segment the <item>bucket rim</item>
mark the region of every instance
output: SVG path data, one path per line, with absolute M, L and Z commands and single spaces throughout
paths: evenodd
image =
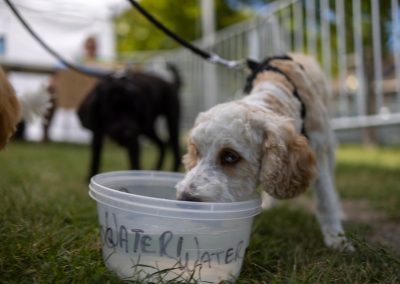
M 113 171 L 96 175 L 91 178 L 89 186 L 89 195 L 96 201 L 106 205 L 114 204 L 114 207 L 119 208 L 115 204 L 116 202 L 123 204 L 123 209 L 134 212 L 141 213 L 140 208 L 147 208 L 146 212 L 151 208 L 158 212 L 155 216 L 160 216 L 164 213 L 168 215 L 172 214 L 171 218 L 181 218 L 174 215 L 189 213 L 201 216 L 208 218 L 205 219 L 221 219 L 222 215 L 231 216 L 232 218 L 227 217 L 222 219 L 233 219 L 253 217 L 261 212 L 261 199 L 260 197 L 244 201 L 232 202 L 195 202 L 175 200 L 147 196 L 125 192 L 114 189 L 107 185 L 101 183 L 117 177 L 121 180 L 128 179 L 133 180 L 140 180 L 157 179 L 160 181 L 164 180 L 176 183 L 184 177 L 184 174 L 180 173 L 153 171 Z M 214 214 L 216 218 L 209 218 Z M 181 219 L 188 219 L 183 217 Z

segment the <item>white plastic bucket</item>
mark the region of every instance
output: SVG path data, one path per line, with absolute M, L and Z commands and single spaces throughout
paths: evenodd
M 249 238 L 253 217 L 260 212 L 260 199 L 230 203 L 207 203 L 179 201 L 175 200 L 175 185 L 183 178 L 183 174 L 163 172 L 141 171 L 125 171 L 100 174 L 93 177 L 90 183 L 90 196 L 97 201 L 97 205 L 103 256 L 106 266 L 123 279 L 158 283 L 172 280 L 206 282 L 217 283 L 224 280 L 235 280 L 239 275 Z

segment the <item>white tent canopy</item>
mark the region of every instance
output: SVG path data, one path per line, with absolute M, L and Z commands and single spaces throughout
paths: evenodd
M 82 56 L 84 40 L 89 36 L 95 36 L 98 42 L 98 54 L 101 59 L 110 60 L 114 58 L 115 54 L 114 45 L 113 18 L 122 11 L 129 7 L 129 2 L 122 0 L 87 0 L 83 1 L 79 0 L 13 0 L 12 2 L 31 26 L 40 36 L 49 45 L 66 58 L 70 60 L 77 60 Z M 58 62 L 42 48 L 31 36 L 18 21 L 3 1 L 0 4 L 0 35 L 3 39 L 5 47 L 4 53 L 0 55 L 0 59 L 14 62 L 36 64 L 55 64 Z
M 83 58 L 84 52 L 83 43 L 90 36 L 96 37 L 98 59 L 106 61 L 114 60 L 115 54 L 115 40 L 113 18 L 126 9 L 130 7 L 126 0 L 11 0 L 14 5 L 36 33 L 52 48 L 66 59 L 76 64 Z M 0 1 L 0 62 L 34 65 L 56 66 L 60 63 L 51 55 L 28 33 L 9 8 L 4 1 Z M 82 141 L 88 139 L 88 134 L 81 129 L 74 112 L 66 110 L 57 110 L 50 131 L 50 137 L 56 140 Z M 20 73 L 11 73 L 9 77 L 19 97 L 29 93 L 36 92 L 48 83 L 48 76 Z M 36 121 L 27 126 L 27 139 L 41 140 L 41 121 Z M 71 133 L 66 133 L 65 129 L 71 129 Z

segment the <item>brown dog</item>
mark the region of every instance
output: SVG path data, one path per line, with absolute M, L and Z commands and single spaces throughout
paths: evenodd
M 20 119 L 20 105 L 14 91 L 13 87 L 7 79 L 6 75 L 0 67 L 0 151 L 4 148 L 7 143 L 9 139 L 16 130 L 16 126 Z

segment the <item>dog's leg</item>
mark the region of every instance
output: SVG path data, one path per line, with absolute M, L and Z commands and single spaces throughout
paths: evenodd
M 264 191 L 262 191 L 261 194 L 262 202 L 261 206 L 263 210 L 266 210 L 275 207 L 277 204 L 278 200 L 274 198 L 270 195 Z
M 93 131 L 93 133 L 91 147 L 91 163 L 89 176 L 87 177 L 88 181 L 93 176 L 99 172 L 101 154 L 103 146 L 104 134 L 101 130 L 100 130 Z
M 128 147 L 128 152 L 130 164 L 132 170 L 139 170 L 140 168 L 140 152 L 139 137 L 135 137 L 135 139 L 132 139 L 132 140 Z
M 180 147 L 179 138 L 179 112 L 177 111 L 178 113 L 171 114 L 167 119 L 168 120 L 169 142 L 169 144 L 173 153 L 173 161 L 174 159 L 172 170 L 174 171 L 178 171 L 181 163 Z
M 315 191 L 317 204 L 317 217 L 321 227 L 326 245 L 333 248 L 341 250 L 350 251 L 355 250 L 349 242 L 344 235 L 344 231 L 341 222 L 341 209 L 338 197 L 334 185 L 333 176 L 331 170 L 332 165 L 330 159 L 330 155 L 324 151 L 321 153 L 317 153 L 317 163 L 318 177 L 315 182 Z
M 159 155 L 155 166 L 154 169 L 159 170 L 161 170 L 164 160 L 165 156 L 165 147 L 164 143 L 158 136 L 155 132 L 153 128 L 149 133 L 147 133 L 148 138 L 150 138 L 156 145 L 158 149 L 159 153 Z
M 180 150 L 179 141 L 179 134 L 174 134 L 170 139 L 170 145 L 172 149 L 174 161 L 172 170 L 174 171 L 178 171 L 180 166 L 181 160 Z

